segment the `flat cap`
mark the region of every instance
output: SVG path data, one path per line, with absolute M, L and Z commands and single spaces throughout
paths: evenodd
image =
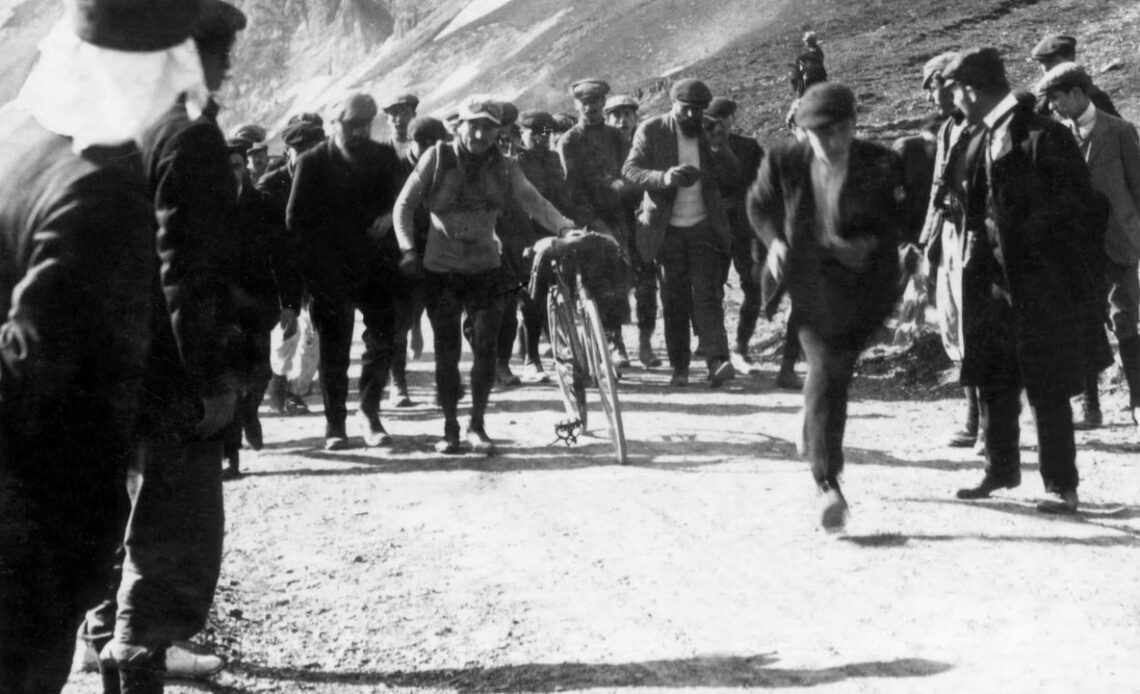
M 576 120 L 574 116 L 567 113 L 561 112 L 553 115 L 555 126 L 555 130 L 559 132 L 564 132 L 569 130 L 574 127 Z
M 708 87 L 700 80 L 693 78 L 685 78 L 674 83 L 670 91 L 671 101 L 685 103 L 703 108 L 707 107 L 712 99 L 712 94 Z
M 245 123 L 234 127 L 229 134 L 233 138 L 241 138 L 253 143 L 263 142 L 266 138 L 267 132 L 265 128 L 259 125 L 251 123 Z
M 268 152 L 268 145 L 264 142 L 256 142 L 252 143 L 248 151 L 250 155 L 251 154 L 259 152 Z
M 386 101 L 382 110 L 387 111 L 398 106 L 405 105 L 410 107 L 414 110 L 417 108 L 420 102 L 417 96 L 409 93 L 407 94 L 401 94 L 393 98 Z
M 302 112 L 292 115 L 288 120 L 289 125 L 299 122 L 303 122 L 310 123 L 317 126 L 323 126 L 324 120 L 318 113 L 312 112 Z
M 554 118 L 550 113 L 539 110 L 528 110 L 521 113 L 519 117 L 519 123 L 523 128 L 540 131 L 547 130 L 554 130 L 555 126 Z
M 571 93 L 575 98 L 579 100 L 592 97 L 604 97 L 610 92 L 610 85 L 603 80 L 595 78 L 587 78 L 573 83 L 570 88 Z
M 502 112 L 501 123 L 502 125 L 506 126 L 514 124 L 517 120 L 519 116 L 519 110 L 512 102 L 500 101 L 500 107 Z
M 338 112 L 337 120 L 344 122 L 370 122 L 376 117 L 378 110 L 375 100 L 369 94 L 358 92 L 350 95 L 344 99 Z
M 627 109 L 639 110 L 640 105 L 637 100 L 630 95 L 626 94 L 615 94 L 607 98 L 603 109 L 606 114 L 610 113 L 620 109 Z
M 299 120 L 286 126 L 282 133 L 282 139 L 285 145 L 296 150 L 303 150 L 325 139 L 326 135 L 322 126 L 306 121 Z
M 732 99 L 725 97 L 718 97 L 711 100 L 705 112 L 706 115 L 719 119 L 731 116 L 735 114 L 737 109 L 737 103 Z
M 235 6 L 222 0 L 201 0 L 201 15 L 191 30 L 195 39 L 208 39 L 215 38 L 227 39 L 246 28 L 247 22 L 245 14 Z
M 957 54 L 951 51 L 943 53 L 932 58 L 924 64 L 922 74 L 922 89 L 928 89 L 932 81 L 936 76 L 941 77 L 943 71 L 953 60 Z
M 1045 37 L 1032 49 L 1031 56 L 1035 59 L 1041 59 L 1059 55 L 1066 56 L 1075 56 L 1077 41 L 1075 37 L 1069 35 L 1059 34 L 1053 34 Z
M 942 77 L 947 84 L 955 82 L 982 90 L 997 90 L 1009 88 L 1004 63 L 997 49 L 990 47 L 968 49 L 958 53 L 943 70 Z
M 247 157 L 248 153 L 251 148 L 253 143 L 243 138 L 237 137 L 232 137 L 226 140 L 226 145 L 227 151 L 231 154 L 240 154 L 243 158 Z
M 443 122 L 438 119 L 428 116 L 420 116 L 415 118 L 409 123 L 407 133 L 409 139 L 423 143 L 430 141 L 437 141 L 446 140 L 448 136 L 448 132 Z
M 481 97 L 472 97 L 463 102 L 460 107 L 457 118 L 461 121 L 469 121 L 483 119 L 489 119 L 497 125 L 503 124 L 503 108 L 501 102 Z
M 164 50 L 181 43 L 190 37 L 194 25 L 200 17 L 202 1 L 198 0 L 66 0 L 67 18 L 75 34 L 83 41 L 107 49 L 131 52 L 152 52 Z
M 1083 67 L 1073 62 L 1062 62 L 1049 69 L 1038 82 L 1035 89 L 1036 93 L 1040 95 L 1047 95 L 1050 91 L 1057 90 L 1068 91 L 1075 87 L 1080 87 L 1086 94 L 1093 83 L 1091 78 Z
M 813 85 L 806 90 L 800 99 L 795 115 L 795 125 L 805 129 L 816 129 L 842 120 L 854 120 L 856 116 L 856 100 L 853 91 L 844 85 L 834 82 L 822 82 Z

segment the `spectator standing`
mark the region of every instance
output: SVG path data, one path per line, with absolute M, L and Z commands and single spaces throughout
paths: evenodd
M 647 120 L 639 126 L 623 170 L 625 177 L 645 193 L 639 214 L 637 245 L 643 257 L 654 258 L 660 267 L 666 343 L 673 374 L 670 383 L 676 387 L 688 385 L 691 352 L 690 321 L 695 320 L 701 340 L 707 348 L 708 382 L 715 388 L 736 375 L 729 356 L 723 309 L 723 272 L 731 251 L 731 233 L 720 189 L 722 183 L 739 175 L 738 163 L 727 148 L 713 153 L 703 128 L 703 113 L 712 98 L 709 88 L 699 80 L 688 78 L 677 81 L 671 89 L 672 107 L 669 113 Z
M 1032 49 L 1031 56 L 1038 64 L 1043 73 L 1062 63 L 1069 62 L 1076 63 L 1076 55 L 1077 41 L 1074 36 L 1062 34 L 1053 34 L 1045 37 Z M 1090 84 L 1088 91 L 1088 97 L 1097 109 L 1114 117 L 1121 118 L 1108 94 L 1094 84 Z M 1037 112 L 1046 115 L 1051 115 L 1050 105 L 1047 99 L 1038 95 Z
M 1091 360 L 1107 348 L 1104 331 L 1088 331 L 1089 316 L 1100 293 L 1101 277 L 1093 270 L 1096 259 L 1102 256 L 1104 210 L 1071 133 L 1057 121 L 1033 114 L 1033 105 L 1020 103 L 1011 93 L 1003 61 L 995 48 L 977 48 L 961 52 L 941 73 L 952 89 L 956 106 L 978 130 L 967 149 L 966 234 L 962 286 L 963 384 L 979 387 L 980 423 L 985 432 L 986 473 L 978 486 L 958 490 L 959 499 L 982 499 L 999 489 L 1017 487 L 1020 482 L 1019 416 L 1021 389 L 1026 391 L 1037 428 L 1040 472 L 1047 492 L 1057 497 L 1037 504 L 1042 513 L 1074 513 L 1078 506 L 1078 477 L 1070 397 L 1080 391 L 1086 374 L 1097 370 Z
M 1129 412 L 1134 426 L 1140 426 L 1140 339 L 1136 326 L 1140 320 L 1140 282 L 1137 275 L 1140 262 L 1140 144 L 1134 125 L 1097 109 L 1090 99 L 1091 80 L 1083 68 L 1073 63 L 1061 63 L 1050 69 L 1038 85 L 1037 91 L 1047 98 L 1054 111 L 1073 132 L 1082 155 L 1090 169 L 1093 188 L 1108 198 L 1110 212 L 1104 240 L 1103 260 L 1109 323 L 1117 339 L 1121 364 L 1129 392 Z M 1086 379 L 1084 398 L 1084 423 L 1100 423 L 1098 387 L 1097 378 Z

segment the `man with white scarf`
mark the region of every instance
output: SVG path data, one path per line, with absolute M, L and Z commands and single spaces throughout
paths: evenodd
M 122 508 L 112 501 L 122 496 L 126 461 L 133 453 L 145 359 L 151 342 L 151 288 L 157 280 L 152 209 L 143 176 L 137 141 L 181 93 L 203 96 L 202 71 L 190 34 L 200 3 L 187 0 L 67 0 L 65 16 L 40 45 L 41 57 L 16 100 L 0 111 L 0 293 L 4 322 L 0 327 L 0 692 L 59 692 L 66 682 L 73 652 L 75 630 L 105 584 L 115 548 L 121 540 Z

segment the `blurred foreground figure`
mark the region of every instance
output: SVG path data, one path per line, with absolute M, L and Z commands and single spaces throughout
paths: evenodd
M 848 87 L 835 83 L 823 83 L 807 89 L 797 109 L 796 124 L 806 132 L 807 141 L 782 145 L 769 152 L 748 197 L 748 215 L 753 226 L 769 249 L 763 282 L 766 298 L 774 293 L 776 283 L 785 282 L 797 319 L 798 333 L 808 364 L 804 395 L 802 454 L 810 461 L 815 481 L 823 498 L 820 524 L 828 531 L 844 526 L 848 506 L 838 483 L 844 464 L 842 448 L 847 416 L 848 391 L 857 357 L 868 339 L 892 311 L 898 292 L 899 267 L 897 245 L 903 226 L 903 186 L 898 158 L 888 149 L 855 138 L 856 98 Z
M 201 66 L 188 36 L 199 10 L 197 2 L 71 0 L 64 17 L 40 44 L 40 60 L 14 103 L 0 112 L 0 267 L 4 322 L 0 330 L 0 690 L 6 694 L 60 692 L 69 674 L 76 628 L 109 580 L 115 550 L 122 538 L 125 472 L 134 451 L 144 367 L 152 335 L 151 305 L 158 279 L 154 245 L 154 218 L 137 143 L 183 91 L 203 95 Z

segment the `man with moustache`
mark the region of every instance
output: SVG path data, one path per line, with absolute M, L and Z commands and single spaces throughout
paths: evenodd
M 635 194 L 635 190 L 622 175 L 622 166 L 629 146 L 620 130 L 605 123 L 604 104 L 611 87 L 603 80 L 591 78 L 575 82 L 571 87 L 578 113 L 578 122 L 560 139 L 558 148 L 566 175 L 571 217 L 582 227 L 594 229 L 614 237 L 623 249 L 628 247 L 631 232 L 623 197 Z M 596 297 L 602 323 L 609 339 L 615 368 L 625 368 L 630 364 L 622 335 L 622 325 L 629 319 L 628 292 L 630 265 L 628 257 L 612 257 L 608 251 L 603 261 L 607 269 L 602 274 L 610 279 L 613 286 Z
M 360 405 L 356 416 L 367 446 L 388 446 L 392 442 L 379 417 L 381 395 L 388 378 L 395 342 L 397 304 L 392 299 L 404 283 L 395 268 L 383 263 L 382 240 L 391 225 L 391 212 L 402 178 L 399 159 L 393 147 L 370 140 L 372 123 L 379 110 L 371 96 L 357 92 L 344 100 L 338 113 L 332 137 L 299 157 L 286 215 L 288 228 L 299 237 L 305 260 L 304 274 L 313 300 L 311 312 L 320 343 L 320 378 L 326 418 L 325 449 L 340 450 L 350 446 L 346 430 L 349 362 L 356 309 L 361 311 L 365 327 L 360 383 Z
M 736 376 L 730 360 L 723 310 L 723 269 L 731 253 L 731 233 L 720 187 L 740 174 L 737 160 L 726 147 L 713 152 L 703 128 L 703 114 L 713 97 L 709 88 L 699 80 L 687 78 L 676 81 L 671 90 L 672 108 L 669 113 L 644 121 L 637 129 L 631 150 L 622 170 L 627 179 L 645 193 L 639 214 L 637 247 L 644 258 L 655 260 L 660 268 L 667 351 L 673 372 L 671 386 L 678 387 L 688 385 L 691 356 L 690 322 L 694 322 L 707 353 L 708 383 L 715 388 Z
M 985 435 L 986 472 L 978 486 L 958 490 L 959 499 L 984 499 L 995 491 L 1020 485 L 1019 419 L 1021 390 L 1025 390 L 1037 428 L 1040 472 L 1047 492 L 1057 497 L 1038 503 L 1039 512 L 1072 514 L 1079 508 L 1077 467 L 1070 397 L 1080 391 L 1086 374 L 1099 370 L 1094 360 L 1108 348 L 1104 330 L 1088 330 L 1089 318 L 1102 300 L 1098 259 L 1103 255 L 1103 232 L 1108 205 L 1092 187 L 1089 171 L 1069 130 L 1056 121 L 1033 113 L 1033 103 L 1022 103 L 1012 95 L 1001 56 L 995 48 L 976 48 L 960 52 L 941 74 L 953 91 L 955 105 L 978 132 L 967 148 L 967 187 L 963 204 L 966 234 L 962 282 L 962 384 L 979 388 L 980 423 Z

